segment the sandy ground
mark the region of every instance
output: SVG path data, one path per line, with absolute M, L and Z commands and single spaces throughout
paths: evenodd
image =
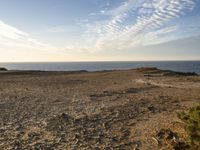
M 169 71 L 163 71 L 153 68 L 132 69 L 134 70 L 112 71 L 90 72 L 57 72 L 17 71 L 0 72 L 0 149 L 24 150 L 35 149 L 52 150 L 56 149 L 61 150 L 102 150 L 110 150 L 114 149 L 125 150 L 142 149 L 140 150 L 172 149 L 173 144 L 185 140 L 184 124 L 177 118 L 177 112 L 186 110 L 196 102 L 200 102 L 200 76 L 188 76 L 184 74 L 179 74 Z

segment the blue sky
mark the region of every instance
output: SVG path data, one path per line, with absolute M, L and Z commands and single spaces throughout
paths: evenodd
M 18 0 L 0 0 L 0 62 L 22 61 L 92 61 L 141 60 L 200 60 L 200 55 L 200 0 L 107 0 Z

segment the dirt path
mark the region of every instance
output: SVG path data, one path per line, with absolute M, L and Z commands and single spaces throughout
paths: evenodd
M 161 87 L 165 87 L 178 88 L 186 88 L 184 89 L 191 88 L 200 88 L 200 83 L 193 83 L 195 82 L 191 83 L 190 82 L 186 83 L 176 83 L 176 82 L 174 83 L 173 81 L 169 84 L 162 83 L 153 81 L 154 80 L 142 79 L 137 79 L 133 80 L 133 82 L 140 83 L 144 84 L 157 86 Z

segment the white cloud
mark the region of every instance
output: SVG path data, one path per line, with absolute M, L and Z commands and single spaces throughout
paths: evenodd
M 93 49 L 94 50 L 125 49 L 129 49 L 135 47 L 139 45 L 146 45 L 157 44 L 168 41 L 173 37 L 169 36 L 164 36 L 170 33 L 175 32 L 178 28 L 178 26 L 165 26 L 168 22 L 183 15 L 188 11 L 191 11 L 195 6 L 194 0 L 151 0 L 153 1 L 145 0 L 128 0 L 118 7 L 114 9 L 110 10 L 106 10 L 100 15 L 105 15 L 110 16 L 111 19 L 98 22 L 97 20 L 94 24 L 90 24 L 87 33 L 88 34 L 96 37 L 96 43 Z
M 88 20 L 83 20 L 77 21 L 81 24 L 76 24 L 73 26 L 58 26 L 51 28 L 47 28 L 46 32 L 53 34 L 67 32 L 67 33 L 77 31 L 81 38 L 80 42 L 71 46 L 67 46 L 61 50 L 61 48 L 57 49 L 47 44 L 45 44 L 31 37 L 31 35 L 20 30 L 1 21 L 0 22 L 0 50 L 8 48 L 10 49 L 37 50 L 57 52 L 64 54 L 80 54 L 99 51 L 116 50 L 122 50 L 131 49 L 135 47 L 153 45 L 162 43 L 167 42 L 173 39 L 177 39 L 170 33 L 176 32 L 180 27 L 176 24 L 170 25 L 166 24 L 174 19 L 179 17 L 192 10 L 195 6 L 195 0 L 128 0 L 119 6 L 111 10 L 107 9 L 110 3 L 107 4 L 106 9 L 90 14 L 89 17 L 92 17 L 93 21 L 92 23 L 90 19 Z M 87 30 L 85 31 L 83 25 L 87 25 Z M 82 30 L 78 32 L 77 29 Z M 84 32 L 82 36 L 81 34 Z
M 7 24 L 2 21 L 0 21 L 0 62 L 15 62 L 42 61 L 64 61 L 71 60 L 75 59 L 75 57 L 71 57 L 70 54 L 66 53 L 66 49 L 58 48 L 52 46 L 39 41 L 33 38 L 29 34 L 22 31 L 18 29 L 17 28 Z M 67 49 L 73 51 L 72 49 L 73 47 Z M 78 51 L 84 50 L 83 48 Z
M 52 47 L 46 44 L 40 42 L 32 38 L 31 38 L 29 34 L 22 31 L 14 27 L 7 24 L 0 20 L 0 49 L 11 48 L 21 49 L 19 48 L 27 49 L 25 48 L 31 49 L 44 50 L 48 50 L 53 49 Z
M 1 21 L 0 22 L 0 38 L 5 40 L 6 39 L 14 40 L 18 39 L 22 39 L 22 37 L 26 36 L 25 37 L 29 35 L 13 27 L 8 25 Z

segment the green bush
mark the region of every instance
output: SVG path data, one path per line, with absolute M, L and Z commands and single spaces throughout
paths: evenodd
M 199 102 L 196 106 L 192 107 L 189 111 L 185 112 L 182 113 L 177 116 L 182 120 L 182 121 L 186 123 L 186 131 L 188 135 L 188 139 L 187 143 L 189 147 L 189 149 L 194 150 L 200 150 L 200 104 Z

